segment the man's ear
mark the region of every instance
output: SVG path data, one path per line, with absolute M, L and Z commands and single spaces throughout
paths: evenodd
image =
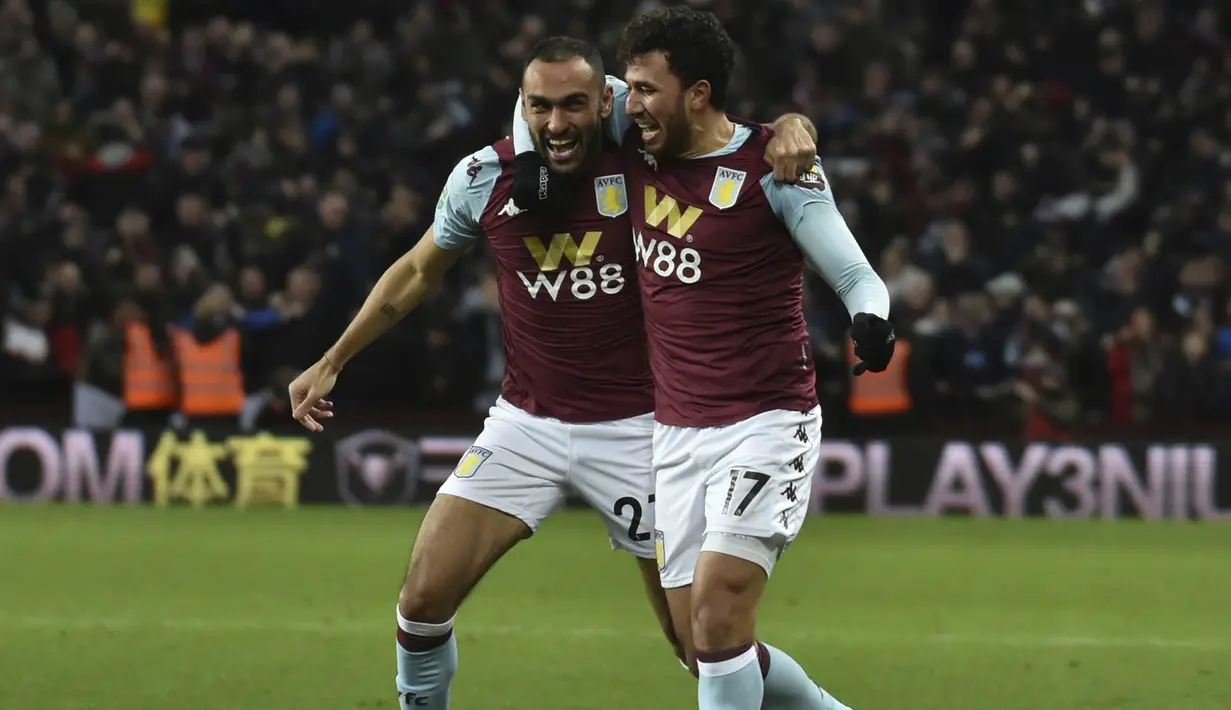
M 707 80 L 700 80 L 686 90 L 686 102 L 689 108 L 694 111 L 698 111 L 703 109 L 710 103 L 712 88 Z
M 614 105 L 614 88 L 609 84 L 605 84 L 601 95 L 600 104 L 600 116 L 605 119 L 610 117 L 613 111 Z

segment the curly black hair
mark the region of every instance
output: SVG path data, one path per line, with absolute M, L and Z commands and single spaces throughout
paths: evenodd
M 736 61 L 736 46 L 713 12 L 695 10 L 686 6 L 673 6 L 655 10 L 634 19 L 624 29 L 618 52 L 619 60 L 626 62 L 641 55 L 657 51 L 663 52 L 672 72 L 686 88 L 704 79 L 711 85 L 711 104 L 719 109 L 725 108 L 731 76 Z

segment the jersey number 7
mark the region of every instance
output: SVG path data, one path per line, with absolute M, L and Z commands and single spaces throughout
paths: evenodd
M 752 471 L 735 469 L 730 472 L 730 482 L 722 512 L 723 515 L 731 514 L 737 517 L 742 516 L 749 505 L 764 488 L 770 479 L 768 474 Z M 747 491 L 733 511 L 729 510 L 733 501 L 736 490 L 741 481 L 751 481 Z

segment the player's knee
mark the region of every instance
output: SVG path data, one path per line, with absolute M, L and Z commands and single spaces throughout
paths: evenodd
M 724 650 L 734 644 L 751 641 L 755 622 L 755 605 L 764 582 L 763 573 L 748 564 L 736 565 L 727 565 L 720 569 L 711 568 L 707 574 L 700 575 L 694 580 L 691 627 L 694 643 L 697 648 L 708 651 Z
M 698 595 L 694 600 L 692 624 L 692 632 L 697 646 L 708 651 L 715 651 L 724 649 L 737 640 L 739 629 L 742 625 L 739 616 L 740 605 L 737 594 L 730 588 L 712 590 L 708 593 Z
M 453 618 L 461 604 L 456 596 L 437 584 L 432 584 L 430 580 L 424 579 L 419 575 L 411 574 L 400 590 L 398 607 L 403 617 L 408 620 L 429 624 L 442 624 Z

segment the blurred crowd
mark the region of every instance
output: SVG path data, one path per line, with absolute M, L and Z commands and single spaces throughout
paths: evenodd
M 1053 4 L 1019 0 L 693 0 L 717 14 L 743 49 L 732 112 L 766 122 L 784 111 L 803 111 L 819 126 L 821 154 L 846 219 L 891 290 L 899 339 L 909 343 L 910 412 L 915 421 L 963 417 L 1041 436 L 1062 436 L 1085 428 L 1231 418 L 1231 294 L 1226 286 L 1231 247 L 1231 7 L 1211 0 L 1088 0 Z M 198 334 L 234 327 L 241 333 L 244 390 L 278 392 L 333 341 L 383 269 L 423 234 L 443 179 L 459 157 L 505 134 L 523 57 L 534 41 L 557 32 L 595 39 L 611 57 L 622 23 L 655 3 L 604 3 L 597 0 L 413 1 L 378 19 L 337 15 L 313 32 L 292 32 L 238 15 L 183 19 L 157 0 L 2 0 L 0 23 L 0 308 L 4 323 L 0 394 L 8 403 L 44 397 L 77 379 L 114 394 L 123 390 L 126 323 L 172 324 Z M 482 410 L 494 397 L 502 372 L 498 306 L 489 261 L 478 249 L 410 319 L 363 354 L 339 384 L 339 398 L 377 408 Z M 840 421 L 850 388 L 845 352 L 847 317 L 824 283 L 812 281 L 807 306 L 825 411 Z

